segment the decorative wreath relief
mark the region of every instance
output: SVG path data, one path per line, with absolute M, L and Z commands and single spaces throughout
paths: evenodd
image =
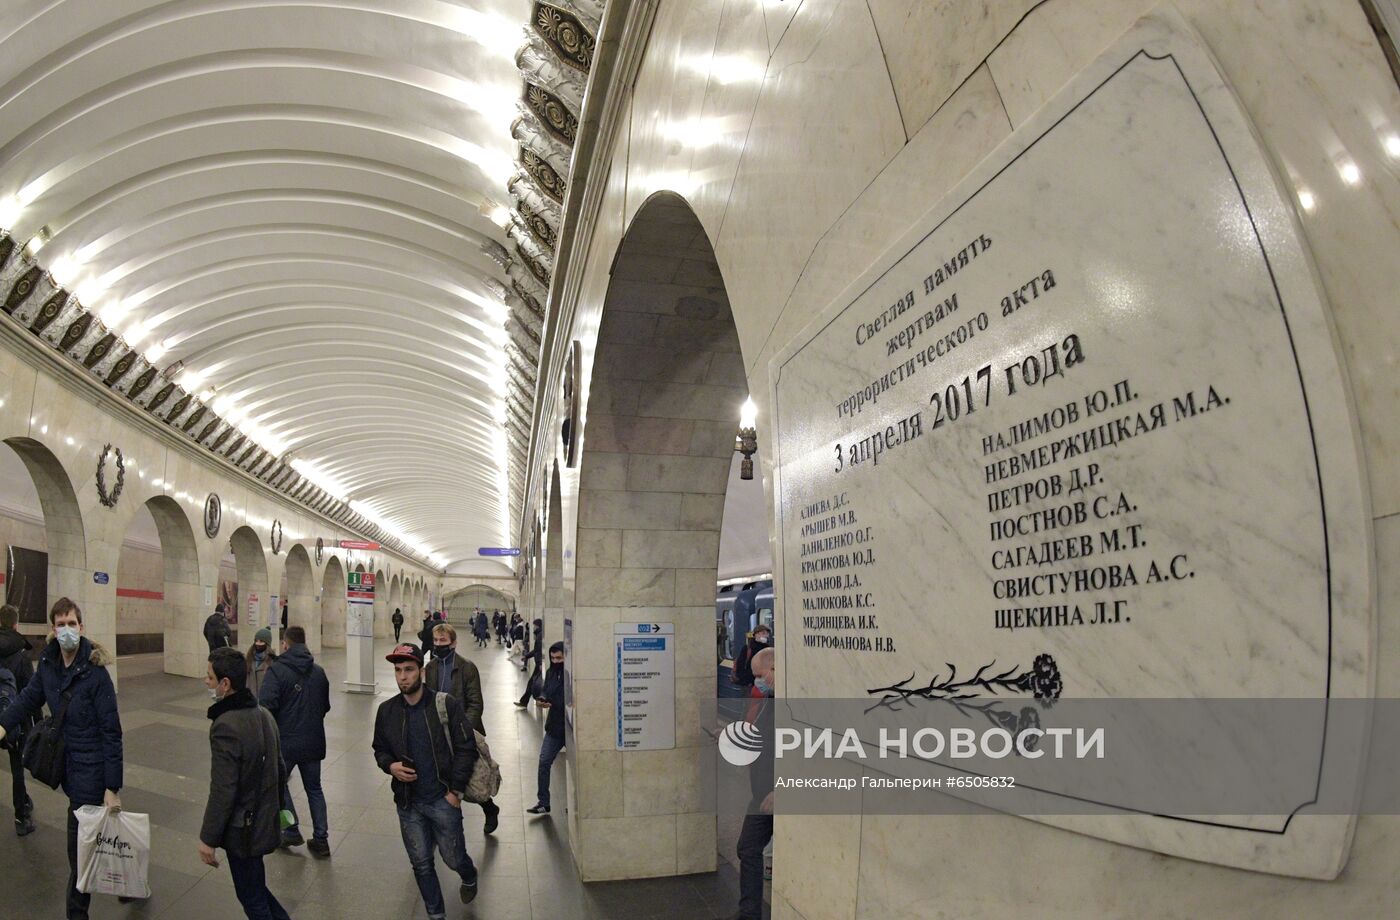
M 280 553 L 280 549 L 283 541 L 283 529 L 280 520 L 274 520 L 271 531 L 271 549 L 273 554 L 276 555 Z
M 96 473 L 96 483 L 100 502 L 106 507 L 114 508 L 117 504 L 124 486 L 124 477 L 125 473 L 124 456 L 120 448 L 114 448 L 111 443 L 106 443 L 99 456 Z M 107 489 L 105 472 L 108 456 L 115 453 L 116 480 L 110 494 Z
M 1041 707 L 1048 709 L 1061 697 L 1063 680 L 1054 658 L 1049 653 L 1036 656 L 1031 667 L 1023 672 L 1017 666 L 989 677 L 987 673 L 995 666 L 995 661 L 983 666 L 970 678 L 957 682 L 955 665 L 948 663 L 949 675 L 941 681 L 936 673 L 926 686 L 910 686 L 915 675 L 892 685 L 868 690 L 870 695 L 881 694 L 879 702 L 870 708 L 897 708 L 900 703 L 928 700 L 949 704 L 968 717 L 980 715 L 995 727 L 1003 728 L 1017 740 L 1016 755 L 1020 756 L 1022 743 L 1028 752 L 1036 749 L 1041 736 L 1033 734 L 1022 741 L 1021 735 L 1030 729 L 1041 729 L 1040 712 L 1035 706 L 1021 706 L 1018 711 L 1010 711 L 1002 700 L 988 700 L 985 695 L 1014 694 L 1030 694 Z
M 324 542 L 323 538 L 318 537 L 315 546 L 315 562 L 317 566 L 322 564 L 324 556 Z

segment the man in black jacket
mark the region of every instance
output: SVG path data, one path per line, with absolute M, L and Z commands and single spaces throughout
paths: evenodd
M 394 612 L 391 618 L 391 622 L 394 632 L 394 638 L 397 645 L 400 641 L 401 631 L 404 624 L 404 619 L 401 608 L 395 608 Z
M 263 857 L 277 849 L 280 839 L 278 814 L 281 808 L 282 764 L 276 724 L 246 687 L 247 672 L 245 658 L 234 648 L 220 648 L 210 654 L 205 681 L 216 701 L 209 709 L 211 757 L 210 791 L 200 835 L 199 856 L 206 865 L 218 868 L 216 849 L 224 848 L 237 897 L 249 920 L 290 920 L 288 914 L 267 887 Z
M 305 630 L 299 626 L 291 626 L 286 631 L 283 643 L 283 652 L 268 669 L 259 693 L 259 702 L 272 713 L 278 726 L 282 757 L 289 776 L 293 768 L 299 773 L 308 799 L 313 825 L 313 839 L 307 844 L 309 852 L 320 858 L 329 857 L 328 828 L 328 810 L 321 782 L 321 765 L 326 756 L 325 718 L 330 710 L 329 680 L 305 644 Z M 283 832 L 283 846 L 295 846 L 305 842 L 298 825 L 294 807 L 289 800 L 287 805 L 295 822 Z
M 565 654 L 563 642 L 555 642 L 549 649 L 550 664 L 544 678 L 543 687 L 535 703 L 547 711 L 544 736 L 539 757 L 537 784 L 537 804 L 525 811 L 531 815 L 549 814 L 551 809 L 550 782 L 553 763 L 565 745 L 565 710 L 564 670 Z
M 430 920 L 444 920 L 446 908 L 434 865 L 433 848 L 435 844 L 447 865 L 461 878 L 460 896 L 464 904 L 475 899 L 478 889 L 477 869 L 466 849 L 461 803 L 478 757 L 474 737 L 460 702 L 447 694 L 439 694 L 424 684 L 421 653 L 414 645 L 402 644 L 385 657 L 394 665 L 396 683 L 401 693 L 379 705 L 376 715 L 372 748 L 378 767 L 392 777 L 391 787 L 397 809 L 402 837 Z
M 226 614 L 226 606 L 220 601 L 214 612 L 207 618 L 203 628 L 203 632 L 211 653 L 218 648 L 232 646 L 231 631 Z
M 479 669 L 472 661 L 457 654 L 457 632 L 450 623 L 439 623 L 433 629 L 432 660 L 427 662 L 424 672 L 424 680 L 428 687 L 454 697 L 463 705 L 466 717 L 475 730 L 485 736 L 483 720 L 484 703 Z M 485 817 L 483 829 L 485 834 L 493 834 L 498 827 L 500 808 L 491 800 L 480 803 Z
M 14 606 L 6 604 L 0 607 L 0 669 L 8 670 L 15 680 L 16 691 L 20 692 L 24 690 L 33 674 L 33 667 L 28 655 L 31 647 L 27 640 L 17 632 L 18 610 Z M 27 792 L 24 771 L 22 764 L 22 733 L 17 733 L 16 743 L 9 747 L 8 752 L 12 777 L 12 801 L 15 812 L 14 821 L 17 835 L 23 838 L 37 829 L 32 817 L 33 802 Z

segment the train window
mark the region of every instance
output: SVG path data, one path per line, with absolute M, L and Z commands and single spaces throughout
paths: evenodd
M 763 607 L 758 609 L 757 614 L 757 621 L 759 625 L 766 625 L 771 629 L 774 625 L 774 612 L 772 608 Z

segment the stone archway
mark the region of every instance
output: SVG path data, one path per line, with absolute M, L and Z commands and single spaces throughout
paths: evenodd
M 376 639 L 392 637 L 392 627 L 390 623 L 390 615 L 392 611 L 390 604 L 390 590 L 389 580 L 382 568 L 375 570 L 375 598 L 373 607 L 374 615 L 373 635 Z
M 316 603 L 314 571 L 309 553 L 302 544 L 295 544 L 288 551 L 285 564 L 285 600 L 288 606 L 288 625 L 301 625 L 306 632 L 308 648 L 316 655 L 324 645 L 324 620 L 321 606 Z
M 578 833 L 569 835 L 584 880 L 711 871 L 716 863 L 717 828 L 713 800 L 700 790 L 713 789 L 715 759 L 712 740 L 698 729 L 698 720 L 681 717 L 714 700 L 714 601 L 723 510 L 740 411 L 749 391 L 737 332 L 719 269 L 702 224 L 682 198 L 664 192 L 644 203 L 622 241 L 604 303 L 587 386 L 578 497 L 572 649 L 575 731 L 569 742 L 571 817 L 577 815 Z M 615 750 L 615 682 L 611 654 L 614 624 L 642 619 L 673 624 L 675 633 L 676 747 L 632 753 Z M 644 835 L 646 859 L 625 868 L 587 844 L 643 806 L 650 817 L 628 831 Z M 634 804 L 626 782 L 620 795 L 601 779 L 635 773 L 666 778 L 667 795 Z
M 235 644 L 244 645 L 251 643 L 254 629 L 265 626 L 273 627 L 274 636 L 280 624 L 280 610 L 272 610 L 267 559 L 262 541 L 252 527 L 244 525 L 234 530 L 229 539 L 229 546 L 233 555 L 237 582 L 238 623 Z M 252 631 L 243 628 L 252 625 Z
M 86 611 L 91 575 L 88 567 L 86 538 L 81 510 L 71 480 L 58 458 L 38 440 L 16 437 L 3 442 L 13 449 L 26 469 L 37 493 L 42 512 L 47 554 L 45 596 L 34 600 L 42 608 L 45 618 L 54 601 L 65 595 L 77 600 Z M 110 632 L 115 637 L 115 618 L 110 624 L 85 623 L 89 631 Z
M 564 571 L 562 494 L 558 464 L 554 463 L 552 467 L 548 500 L 548 515 L 545 522 L 544 559 L 543 579 L 544 585 L 543 609 L 540 615 L 543 620 L 544 638 L 546 645 L 563 638 L 563 618 L 572 615 L 572 593 L 566 590 L 566 585 L 571 584 Z
M 340 559 L 333 555 L 327 559 L 321 585 L 321 597 L 319 606 L 321 627 L 320 632 L 323 647 L 344 647 L 345 641 L 344 637 L 346 610 L 346 573 Z M 333 644 L 332 639 L 338 640 L 338 644 Z
M 203 625 L 212 609 L 204 605 L 197 545 L 193 527 L 180 503 L 168 496 L 160 495 L 148 499 L 146 506 L 155 522 L 163 558 L 165 622 L 163 644 L 164 669 L 166 673 L 189 677 L 203 677 L 206 672 L 208 646 L 203 634 Z

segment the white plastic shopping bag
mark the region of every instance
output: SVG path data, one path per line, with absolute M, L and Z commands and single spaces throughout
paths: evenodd
M 113 812 L 104 806 L 86 805 L 75 810 L 78 826 L 78 857 L 77 888 L 80 892 L 142 899 L 149 898 L 148 873 L 150 842 L 149 815 L 123 811 Z

